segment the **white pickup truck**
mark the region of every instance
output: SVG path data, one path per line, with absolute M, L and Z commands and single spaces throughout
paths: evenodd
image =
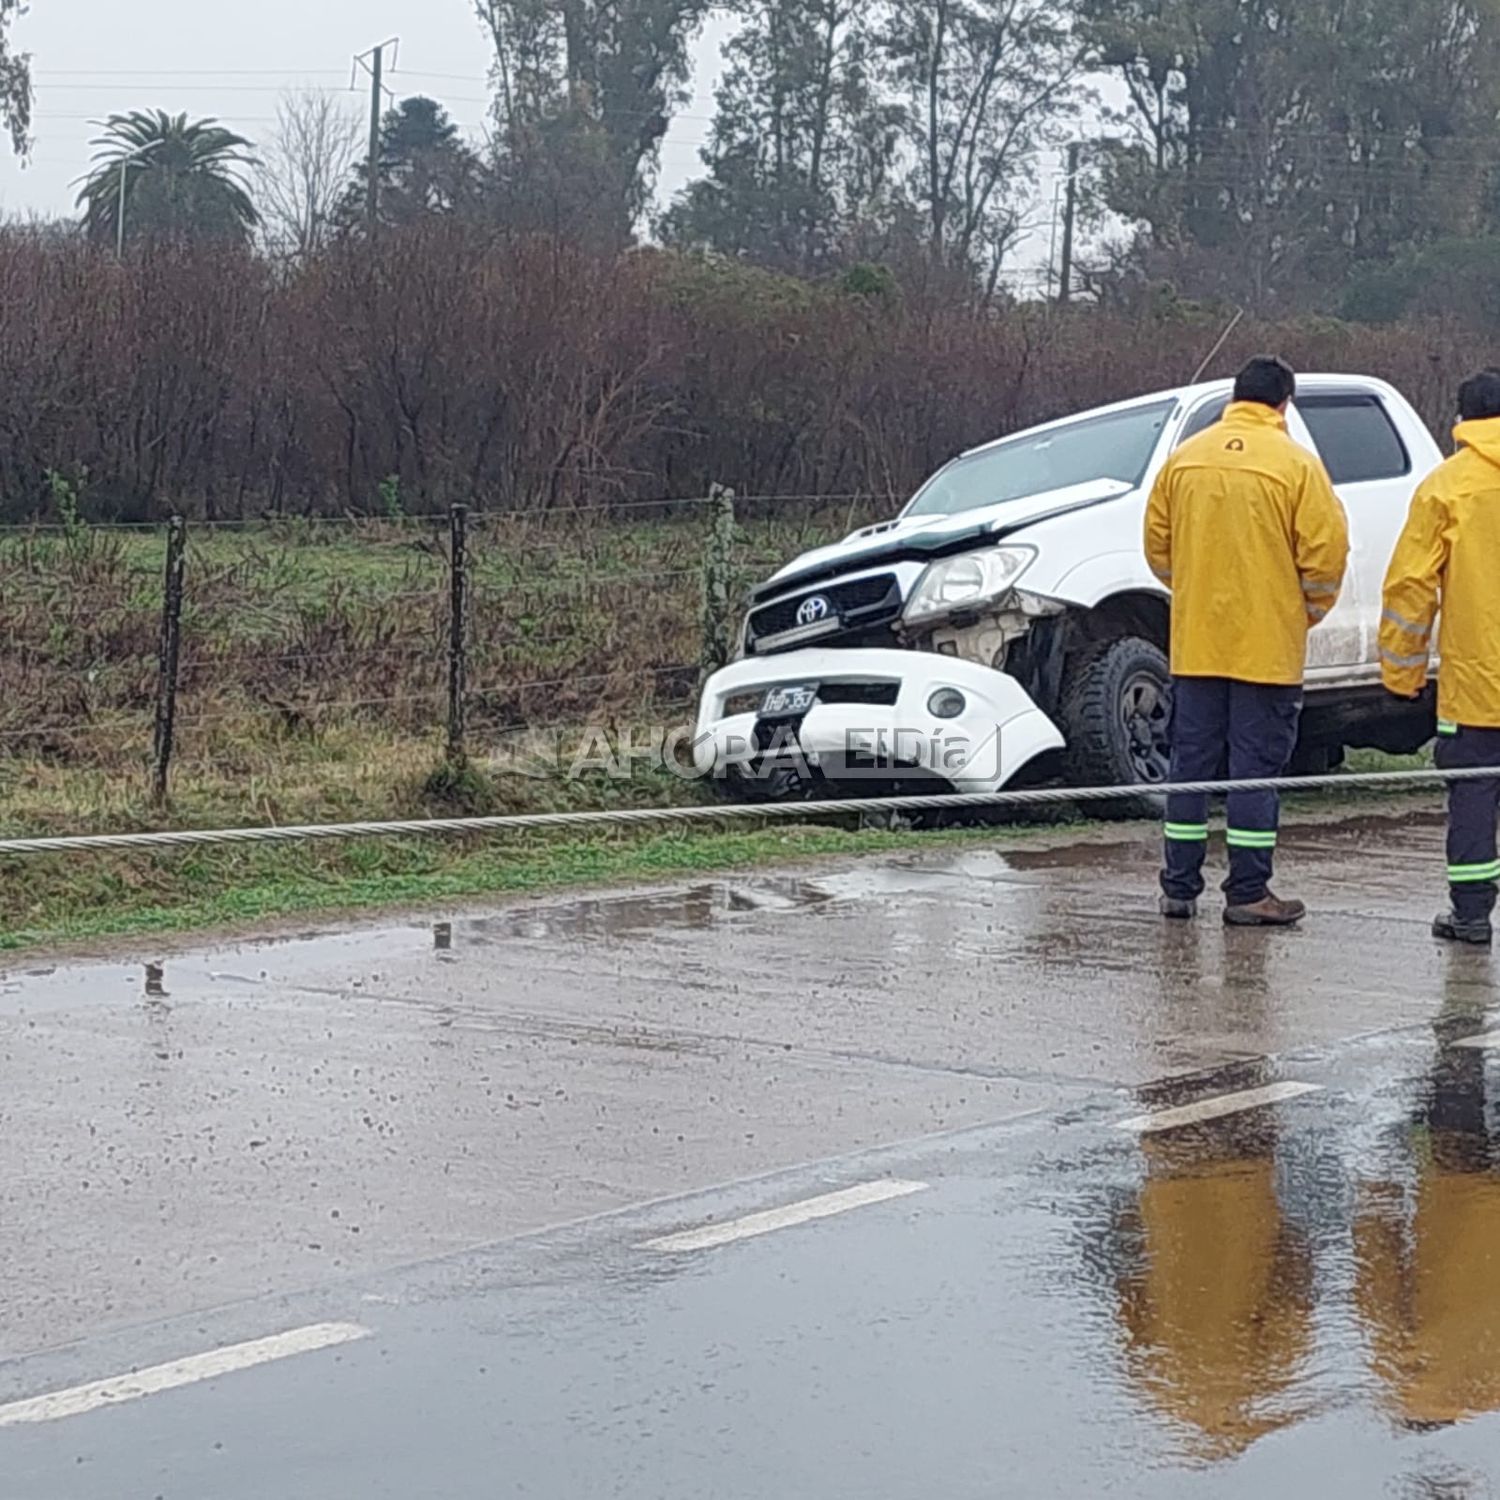
M 894 519 L 801 555 L 753 591 L 736 659 L 706 680 L 695 739 L 699 768 L 717 776 L 730 795 L 775 798 L 810 795 L 815 785 L 989 791 L 1042 770 L 1076 784 L 1157 783 L 1167 778 L 1170 686 L 1167 664 L 1169 598 L 1147 569 L 1141 545 L 1144 504 L 1158 470 L 1174 447 L 1220 417 L 1231 395 L 1228 381 L 1152 394 L 1030 429 L 967 452 L 938 470 Z M 1345 745 L 1414 751 L 1434 732 L 1432 704 L 1402 705 L 1380 689 L 1377 644 L 1383 574 L 1416 485 L 1442 455 L 1410 403 L 1388 384 L 1358 375 L 1301 376 L 1288 430 L 1324 461 L 1348 514 L 1352 545 L 1339 604 L 1309 637 L 1306 707 L 1295 768 L 1315 771 L 1338 763 Z M 1244 628 L 1255 629 L 1256 579 L 1245 579 Z

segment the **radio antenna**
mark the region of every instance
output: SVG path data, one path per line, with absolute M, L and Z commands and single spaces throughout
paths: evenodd
M 1189 384 L 1197 384 L 1204 372 L 1221 350 L 1244 316 L 1244 308 L 1239 308 L 1221 334 L 1218 339 L 1195 371 Z

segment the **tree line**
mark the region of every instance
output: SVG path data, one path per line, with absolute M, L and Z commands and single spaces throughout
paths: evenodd
M 750 508 L 793 497 L 842 497 L 851 519 L 891 512 L 929 471 L 961 449 L 1029 424 L 1190 377 L 1222 335 L 1223 315 L 1176 304 L 1155 308 L 980 306 L 935 289 L 902 289 L 861 269 L 816 281 L 654 247 L 613 255 L 556 236 L 508 233 L 441 214 L 387 229 L 373 242 L 338 239 L 317 255 L 290 265 L 211 240 L 165 240 L 117 259 L 78 236 L 14 226 L 0 231 L 0 521 L 154 521 L 174 511 L 215 520 L 341 514 L 411 517 L 455 503 L 537 516 L 705 495 L 713 482 L 731 485 Z M 1220 375 L 1260 347 L 1278 347 L 1302 367 L 1366 369 L 1399 383 L 1441 432 L 1459 375 L 1490 357 L 1487 334 L 1467 321 L 1408 321 L 1388 327 L 1244 320 L 1209 368 Z
M 729 0 L 735 21 L 697 178 L 662 206 L 654 198 L 661 143 L 688 96 L 693 49 L 709 0 L 474 0 L 493 81 L 493 127 L 482 149 L 464 141 L 437 100 L 408 98 L 384 117 L 376 166 L 382 226 L 429 216 L 566 239 L 592 252 L 618 253 L 645 240 L 811 279 L 863 268 L 876 277 L 988 305 L 1004 300 L 1017 243 L 1058 220 L 1064 197 L 1076 204 L 1078 293 L 1120 307 L 1170 300 L 1238 305 L 1265 316 L 1315 312 L 1378 322 L 1458 304 L 1485 322 L 1500 321 L 1500 136 L 1500 0 L 865 0 Z M 369 186 L 359 123 L 314 95 L 287 101 L 271 138 L 254 146 L 211 122 L 144 114 L 112 120 L 84 196 L 86 223 L 97 240 L 194 230 L 259 241 L 294 256 L 361 233 Z M 31 109 L 27 61 L 4 49 L 5 24 L 18 0 L 0 0 L 0 119 L 22 141 Z M 1077 172 L 1064 183 L 1058 163 L 1076 145 Z

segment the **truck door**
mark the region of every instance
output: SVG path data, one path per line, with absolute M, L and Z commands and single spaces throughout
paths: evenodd
M 1406 514 L 1410 488 L 1411 457 L 1378 396 L 1365 390 L 1316 389 L 1297 396 L 1292 433 L 1320 455 L 1347 514 L 1350 537 L 1349 565 L 1339 603 L 1323 623 L 1309 634 L 1309 673 L 1373 664 L 1377 657 L 1380 598 L 1385 570 Z

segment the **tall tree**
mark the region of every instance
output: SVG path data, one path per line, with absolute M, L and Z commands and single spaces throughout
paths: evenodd
M 321 248 L 332 231 L 337 210 L 360 150 L 362 121 L 341 101 L 320 90 L 285 94 L 278 104 L 276 122 L 255 181 L 265 240 L 272 249 L 286 254 L 307 255 Z
M 660 145 L 690 77 L 689 45 L 711 0 L 475 0 L 476 11 L 492 42 L 497 140 L 502 178 L 509 186 L 513 211 L 525 212 L 528 193 L 536 200 L 529 216 L 539 221 L 575 219 L 586 209 L 610 239 L 626 242 L 649 196 Z
M 890 0 L 881 44 L 903 107 L 904 134 L 911 160 L 910 191 L 924 216 L 932 262 L 977 274 L 992 289 L 1004 258 L 1023 228 L 1023 201 L 1032 181 L 1037 150 L 1053 141 L 1068 109 L 1079 68 L 1064 11 L 1050 0 Z
M 480 162 L 461 137 L 457 126 L 440 103 L 422 95 L 405 99 L 385 114 L 381 125 L 377 171 L 379 215 L 381 223 L 396 225 L 416 222 L 431 215 L 466 211 L 474 208 L 480 189 Z M 363 222 L 368 182 L 368 161 L 359 162 L 338 214 L 342 228 L 353 228 Z
M 1329 303 L 1353 271 L 1434 236 L 1484 227 L 1497 176 L 1493 124 L 1500 107 L 1500 5 L 1490 0 L 1302 0 L 1295 5 L 1256 0 L 1079 0 L 1081 30 L 1090 59 L 1123 79 L 1130 102 L 1117 118 L 1125 137 L 1108 150 L 1105 178 L 1108 205 L 1142 227 L 1128 257 L 1140 269 L 1169 278 L 1191 293 L 1225 295 L 1260 310 Z
M 850 225 L 878 211 L 878 200 L 889 179 L 894 143 L 894 113 L 875 102 L 867 8 L 852 0 L 739 0 L 742 28 L 724 49 L 728 66 L 718 87 L 716 116 L 710 140 L 702 154 L 709 175 L 682 192 L 659 226 L 667 241 L 709 247 L 787 269 L 814 270 L 834 256 Z
M 0 0 L 0 121 L 9 133 L 16 154 L 24 155 L 29 148 L 29 130 L 31 118 L 32 92 L 29 54 L 16 52 L 10 47 L 7 35 L 8 24 L 27 9 L 28 0 Z
M 127 239 L 158 237 L 212 239 L 244 243 L 258 222 L 258 214 L 246 188 L 244 174 L 257 164 L 249 142 L 210 119 L 190 121 L 186 114 L 172 116 L 160 111 L 110 116 L 103 135 L 95 139 L 93 165 L 77 198 L 91 238 L 113 244 L 122 226 Z

